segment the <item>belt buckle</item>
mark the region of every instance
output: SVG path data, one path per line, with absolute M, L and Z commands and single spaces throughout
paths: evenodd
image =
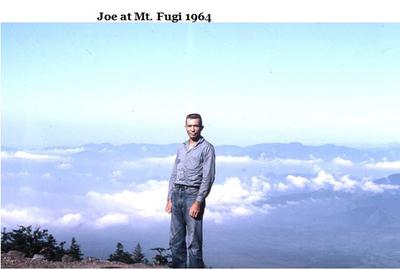
M 178 189 L 186 189 L 187 186 L 186 186 L 182 184 L 175 184 L 175 187 Z

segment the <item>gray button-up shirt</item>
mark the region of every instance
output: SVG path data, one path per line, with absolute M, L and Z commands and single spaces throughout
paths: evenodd
M 177 154 L 174 165 L 169 184 L 168 197 L 169 201 L 171 198 L 171 192 L 174 188 L 174 184 L 181 184 L 183 185 L 199 187 L 199 191 L 197 196 L 196 201 L 203 202 L 209 193 L 215 178 L 215 151 L 213 145 L 201 137 L 198 141 L 196 145 L 189 149 L 189 141 L 186 141 L 178 146 Z

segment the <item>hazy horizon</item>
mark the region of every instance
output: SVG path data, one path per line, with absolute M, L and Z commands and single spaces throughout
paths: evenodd
M 317 146 L 332 145 L 358 148 L 378 148 L 387 146 L 400 145 L 400 141 L 396 141 L 377 143 L 345 143 L 327 142 L 322 144 L 314 143 L 315 144 L 296 141 L 284 142 L 275 141 L 267 142 L 268 141 L 261 142 L 251 144 L 244 145 L 236 144 L 217 144 L 210 142 L 215 146 L 235 146 L 244 148 L 247 147 L 264 144 L 301 144 L 307 146 Z M 89 142 L 78 144 L 68 144 L 42 145 L 32 145 L 28 146 L 18 145 L 1 145 L 2 148 L 10 148 L 32 150 L 38 150 L 48 148 L 71 148 L 76 147 L 93 144 L 97 145 L 108 144 L 115 146 L 121 146 L 131 144 L 137 144 L 142 145 L 146 144 L 151 145 L 169 145 L 178 144 L 182 143 L 188 139 L 187 137 L 180 142 L 161 143 L 153 142 L 130 142 L 114 144 L 106 141 L 97 143 L 93 142 Z

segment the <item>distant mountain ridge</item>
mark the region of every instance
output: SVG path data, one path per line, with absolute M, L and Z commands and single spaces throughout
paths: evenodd
M 262 158 L 267 159 L 279 158 L 286 159 L 316 159 L 331 160 L 337 157 L 354 161 L 363 161 L 371 159 L 378 160 L 386 159 L 387 160 L 400 160 L 400 147 L 397 147 L 397 144 L 392 144 L 394 148 L 388 148 L 386 144 L 381 148 L 376 148 L 360 149 L 347 146 L 343 146 L 332 144 L 328 144 L 316 146 L 311 146 L 296 142 L 291 143 L 264 143 L 244 147 L 231 145 L 215 145 L 216 155 L 244 156 L 248 156 L 254 159 Z M 86 155 L 90 156 L 90 152 L 116 154 L 124 156 L 133 156 L 139 158 L 151 156 L 156 157 L 175 155 L 178 143 L 168 144 L 138 144 L 134 143 L 117 145 L 106 143 L 96 144 L 92 143 L 78 146 L 75 148 L 83 148 L 83 151 L 73 154 L 79 156 Z M 74 147 L 49 147 L 41 150 L 48 151 L 54 149 L 69 149 Z M 18 151 L 14 148 L 2 147 L 2 151 Z M 32 151 L 38 151 L 38 149 Z
M 374 181 L 375 183 L 380 184 L 398 185 L 400 185 L 400 173 L 396 174 L 389 175 L 388 177 L 378 179 Z

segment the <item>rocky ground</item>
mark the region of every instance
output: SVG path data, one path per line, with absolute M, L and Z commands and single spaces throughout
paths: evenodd
M 13 252 L 9 254 L 1 254 L 1 268 L 162 268 L 159 266 L 151 266 L 144 264 L 140 263 L 136 264 L 127 264 L 119 262 L 112 262 L 105 260 L 101 260 L 94 258 L 86 258 L 80 261 L 70 261 L 66 260 L 62 261 L 48 261 L 41 257 L 33 258 L 28 258 L 23 255 L 16 252 Z

